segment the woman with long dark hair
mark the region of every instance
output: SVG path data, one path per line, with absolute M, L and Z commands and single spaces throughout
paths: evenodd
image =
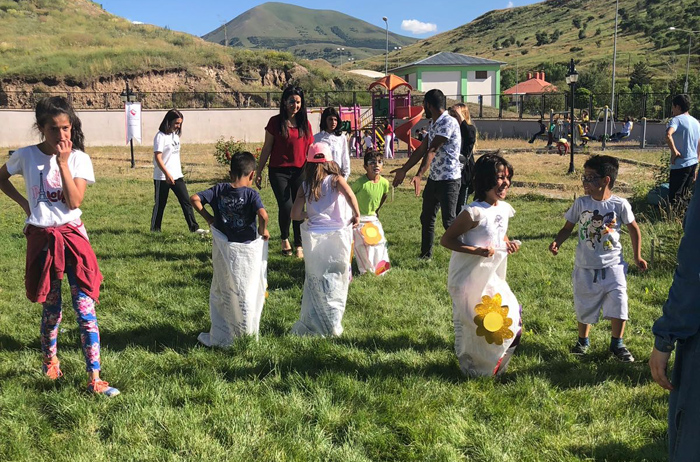
M 462 103 L 458 103 L 449 108 L 448 112 L 452 117 L 456 118 L 460 125 L 461 138 L 460 163 L 463 164 L 460 188 L 457 205 L 456 216 L 460 213 L 467 200 L 468 197 L 474 190 L 473 184 L 475 159 L 474 161 L 474 149 L 477 137 L 477 131 L 475 126 L 472 121 L 469 110 L 466 104 Z
M 278 220 L 280 229 L 281 249 L 284 255 L 292 255 L 292 247 L 289 242 L 289 225 L 293 223 L 294 245 L 297 258 L 303 258 L 301 235 L 301 221 L 292 221 L 291 212 L 294 200 L 303 180 L 302 173 L 308 148 L 313 142 L 312 128 L 308 120 L 303 89 L 291 86 L 284 89 L 280 102 L 280 113 L 270 118 L 265 130 L 265 139 L 256 172 L 255 182 L 258 189 L 262 188 L 262 171 L 269 160 L 269 180 L 278 204 Z
M 333 160 L 337 163 L 340 169 L 342 176 L 347 180 L 350 174 L 350 158 L 348 140 L 341 130 L 341 122 L 339 112 L 333 107 L 327 107 L 323 112 L 321 116 L 320 127 L 320 132 L 314 135 L 314 143 L 322 142 L 328 144 L 330 147 Z

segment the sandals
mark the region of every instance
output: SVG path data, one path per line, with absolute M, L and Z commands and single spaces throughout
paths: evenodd
M 287 256 L 292 256 L 293 252 L 291 245 L 290 245 L 288 240 L 283 240 L 282 243 L 282 247 L 281 251 L 282 255 Z M 285 246 L 284 247 L 285 242 L 288 246 L 289 244 L 289 248 L 284 248 Z

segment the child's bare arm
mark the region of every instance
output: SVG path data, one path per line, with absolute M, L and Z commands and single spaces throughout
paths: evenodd
M 549 249 L 554 255 L 558 254 L 561 244 L 571 235 L 574 229 L 575 225 L 567 220 L 565 224 L 562 228 L 558 233 L 554 241 L 550 244 Z
M 268 219 L 268 214 L 264 208 L 260 208 L 257 212 L 258 218 L 258 233 L 262 236 L 264 240 L 268 240 L 270 236 L 267 229 Z
M 464 245 L 459 239 L 461 235 L 477 226 L 478 223 L 474 221 L 469 213 L 460 213 L 451 226 L 445 231 L 439 243 L 444 247 L 453 251 L 488 257 L 492 256 L 495 252 L 494 248 L 490 247 L 488 248 Z
M 193 207 L 205 220 L 210 226 L 214 224 L 214 217 L 204 208 L 200 198 L 198 194 L 195 194 L 190 197 L 190 202 Z
M 387 198 L 388 195 L 386 194 L 385 193 L 382 197 L 382 198 L 378 207 L 377 208 L 376 212 L 377 214 L 385 202 Z
M 637 223 L 634 221 L 627 225 L 628 231 L 629 232 L 632 245 L 635 263 L 639 270 L 644 271 L 647 269 L 647 263 L 641 256 L 641 232 Z
M 9 179 L 11 176 L 8 171 L 6 165 L 3 165 L 0 169 L 0 190 L 19 205 L 20 205 L 28 217 L 32 214 L 27 200 L 14 186 Z
M 301 221 L 305 220 L 307 218 L 307 214 L 304 210 L 304 206 L 306 200 L 303 188 L 299 187 L 291 212 L 291 216 L 292 220 Z
M 343 177 L 338 177 L 337 186 L 338 190 L 345 196 L 353 211 L 353 218 L 352 222 L 355 225 L 359 224 L 359 219 L 360 215 L 359 206 L 356 197 L 351 188 L 348 184 Z

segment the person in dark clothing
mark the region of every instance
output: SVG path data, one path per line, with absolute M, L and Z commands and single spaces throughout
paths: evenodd
M 462 172 L 460 188 L 455 215 L 459 215 L 467 201 L 467 197 L 474 191 L 473 186 L 474 167 L 475 163 L 474 156 L 474 148 L 476 143 L 477 131 L 475 126 L 472 121 L 468 107 L 462 103 L 457 103 L 448 110 L 449 114 L 459 122 L 460 126 L 461 139 L 460 162 L 462 165 Z
M 529 141 L 530 144 L 533 144 L 536 138 L 546 132 L 546 128 L 544 124 L 542 118 L 538 120 L 539 127 L 539 131 L 533 135 L 531 139 Z

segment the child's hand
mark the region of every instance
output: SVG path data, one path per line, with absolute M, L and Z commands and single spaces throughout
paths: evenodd
M 646 261 L 644 259 L 640 258 L 634 260 L 637 267 L 640 271 L 645 271 L 648 269 L 648 265 Z
M 554 255 L 557 255 L 559 251 L 559 247 L 556 241 L 554 241 L 550 244 L 549 248 L 550 252 Z
M 72 142 L 69 138 L 58 142 L 57 146 L 57 150 L 56 154 L 58 163 L 67 162 L 70 155 L 72 151 Z
M 351 223 L 353 228 L 357 228 L 359 226 L 360 222 L 360 220 L 358 216 L 353 216 L 351 219 Z
M 512 241 L 508 241 L 506 242 L 507 252 L 508 254 L 512 254 L 518 251 L 522 243 L 518 240 L 514 240 Z
M 264 239 L 262 240 L 268 241 L 270 237 L 269 231 L 266 229 L 262 232 L 261 237 Z
M 476 249 L 476 255 L 478 255 L 484 257 L 490 257 L 494 255 L 496 250 L 492 247 L 484 248 L 486 247 L 480 247 Z

